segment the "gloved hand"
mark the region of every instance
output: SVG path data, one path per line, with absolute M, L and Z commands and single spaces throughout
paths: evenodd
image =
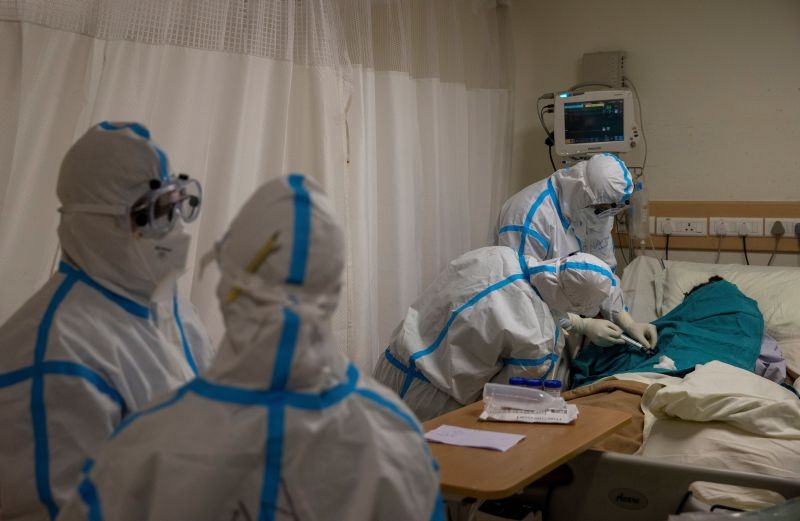
M 607 320 L 597 319 L 583 318 L 571 313 L 567 313 L 571 324 L 567 331 L 585 335 L 589 340 L 592 343 L 602 347 L 607 347 L 612 345 L 625 343 L 621 337 L 622 329 L 614 323 Z
M 616 314 L 616 322 L 631 338 L 641 343 L 647 350 L 651 350 L 655 348 L 657 340 L 657 329 L 653 324 L 647 323 L 637 323 L 629 313 L 623 311 Z

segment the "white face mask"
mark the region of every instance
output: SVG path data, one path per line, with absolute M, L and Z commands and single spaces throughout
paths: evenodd
M 581 209 L 580 217 L 580 221 L 582 221 L 583 227 L 589 232 L 605 232 L 606 230 L 610 231 L 613 226 L 614 219 L 613 215 L 605 216 L 595 214 L 592 207 Z
M 181 230 L 175 230 L 162 239 L 148 239 L 142 238 L 134 239 L 133 248 L 140 260 L 142 271 L 152 284 L 154 289 L 152 299 L 158 301 L 171 297 L 174 285 L 177 280 L 186 269 L 186 264 L 191 240 L 191 236 Z

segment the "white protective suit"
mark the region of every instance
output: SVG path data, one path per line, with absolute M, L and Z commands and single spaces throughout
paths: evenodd
M 586 161 L 582 161 L 569 168 L 558 170 L 548 178 L 530 185 L 507 200 L 500 213 L 497 229 L 497 244 L 517 250 L 521 267 L 523 255 L 539 260 L 558 258 L 580 251 L 589 253 L 601 259 L 615 271 L 616 262 L 612 237 L 613 216 L 597 217 L 591 205 L 615 203 L 619 210 L 624 210 L 633 191 L 632 177 L 624 163 L 612 154 L 598 154 Z M 610 319 L 612 312 L 622 311 L 624 306 L 619 280 L 611 297 L 602 307 L 603 315 Z
M 562 318 L 568 312 L 583 314 L 596 313 L 616 282 L 607 265 L 591 255 L 579 253 L 565 258 L 542 262 L 527 258 L 526 272 L 520 270 L 517 253 L 503 245 L 470 251 L 451 262 L 409 309 L 404 319 L 395 330 L 383 358 L 377 362 L 374 373 L 376 379 L 396 391 L 416 414 L 424 421 L 478 400 L 486 382 L 508 383 L 509 377 L 520 376 L 535 378 L 552 377 L 553 373 L 561 375 L 559 363 L 565 342 L 553 313 Z
M 311 180 L 297 173 L 268 182 L 246 203 L 216 252 L 222 275 L 218 291 L 227 331 L 217 359 L 209 371 L 124 424 L 96 458 L 73 500 L 64 510 L 60 521 L 103 519 L 109 521 L 156 519 L 193 520 L 418 520 L 443 519 L 438 476 L 417 420 L 393 393 L 360 373 L 335 346 L 330 318 L 337 304 L 344 261 L 344 239 L 325 198 Z
M 128 221 L 107 215 L 64 213 L 58 230 L 64 257 L 58 272 L 0 328 L 0 498 L 3 520 L 51 520 L 81 480 L 81 468 L 88 454 L 103 443 L 127 414 L 145 405 L 156 395 L 179 386 L 209 365 L 214 349 L 191 305 L 174 294 L 175 278 L 186 259 L 187 238 L 176 229 L 161 241 L 135 239 Z M 106 123 L 91 128 L 68 152 L 61 166 L 57 192 L 62 205 L 124 205 L 132 202 L 146 189 L 150 180 L 169 170 L 165 156 L 149 139 L 149 132 L 140 125 L 114 125 Z M 152 265 L 143 266 L 145 257 Z

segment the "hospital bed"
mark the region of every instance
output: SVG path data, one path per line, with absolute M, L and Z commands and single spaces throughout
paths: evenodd
M 645 423 L 644 443 L 633 454 L 614 453 L 618 446 L 622 452 L 634 452 L 625 448 L 632 443 L 638 446 L 642 439 L 606 444 L 602 451 L 590 451 L 570 462 L 560 478 L 527 491 L 546 512 L 547 520 L 661 520 L 679 510 L 708 508 L 717 500 L 724 505 L 754 505 L 775 500 L 775 492 L 787 499 L 800 496 L 800 439 L 777 439 L 748 432 L 723 421 L 690 421 L 677 417 L 648 417 L 640 412 L 639 428 Z M 765 321 L 765 330 L 777 340 L 787 363 L 787 371 L 795 385 L 800 366 L 800 269 L 662 261 L 640 256 L 623 271 L 622 286 L 631 313 L 637 321 L 652 321 L 682 301 L 684 294 L 713 275 L 718 275 L 736 284 L 743 293 L 757 301 Z M 616 377 L 633 379 L 591 404 L 601 406 L 604 398 L 609 408 L 621 409 L 624 400 L 638 405 L 640 396 L 624 390 L 638 383 L 645 389 L 658 375 L 634 374 Z M 743 377 L 729 400 L 746 399 L 757 391 L 747 388 L 755 381 Z M 705 482 L 753 488 L 744 490 L 706 484 L 694 484 L 689 495 L 690 483 Z M 800 415 L 786 420 L 800 429 Z

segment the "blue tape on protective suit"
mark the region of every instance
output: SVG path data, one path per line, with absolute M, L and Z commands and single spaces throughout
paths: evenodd
M 347 370 L 347 380 L 321 393 L 306 393 L 285 391 L 279 392 L 267 390 L 255 390 L 214 383 L 201 378 L 196 379 L 185 386 L 188 390 L 198 395 L 211 400 L 246 406 L 253 405 L 270 406 L 278 402 L 283 402 L 290 407 L 309 410 L 320 410 L 335 405 L 352 393 L 355 388 L 359 375 L 358 371 L 354 365 L 350 364 Z
M 429 384 L 428 378 L 421 372 L 415 368 L 406 365 L 392 355 L 388 346 L 384 353 L 384 356 L 391 365 L 403 372 L 406 376 L 398 394 L 402 398 L 404 398 L 414 379 L 419 379 Z
M 570 224 L 564 215 L 561 209 L 560 202 L 558 198 L 557 193 L 554 188 L 552 181 L 552 175 L 547 182 L 548 189 L 547 189 L 555 208 L 560 221 L 565 231 L 569 228 Z
M 123 125 L 114 125 L 106 120 L 102 122 L 97 125 L 102 129 L 111 131 L 118 130 L 129 129 L 139 136 L 145 139 L 149 140 L 151 136 L 149 130 L 141 124 L 137 123 L 131 123 Z
M 121 417 L 127 416 L 129 409 L 122 395 L 107 382 L 99 374 L 88 367 L 83 365 L 68 361 L 46 361 L 41 363 L 41 369 L 43 374 L 52 375 L 66 375 L 79 377 L 89 382 L 100 392 L 115 402 L 120 407 Z
M 132 300 L 117 294 L 101 285 L 84 272 L 70 265 L 62 260 L 59 265 L 59 272 L 66 275 L 71 276 L 101 293 L 105 297 L 121 307 L 127 312 L 140 318 L 149 319 L 150 313 L 148 308 L 137 303 Z
M 115 125 L 107 121 L 103 121 L 98 126 L 104 130 L 114 131 L 126 129 L 131 130 L 135 134 L 149 141 L 151 137 L 149 130 L 138 123 L 130 123 L 123 125 Z M 159 160 L 159 177 L 163 183 L 169 181 L 169 177 L 168 160 L 166 154 L 163 150 L 151 143 L 150 144 L 154 150 Z
M 0 388 L 8 387 L 24 381 L 32 377 L 34 373 L 34 370 L 32 366 L 28 366 L 20 369 L 5 373 L 0 374 Z
M 128 407 L 120 393 L 109 384 L 97 373 L 85 366 L 73 362 L 63 361 L 45 361 L 40 365 L 42 373 L 48 375 L 61 375 L 76 376 L 85 379 L 94 385 L 97 390 L 106 395 L 117 403 L 121 409 L 121 415 L 124 416 L 128 414 Z M 32 365 L 24 368 L 7 373 L 0 374 L 0 388 L 7 387 L 25 381 L 34 375 L 34 369 Z
M 414 379 L 413 373 L 406 373 L 403 383 L 399 392 L 400 399 L 404 399 L 412 384 L 415 378 Z
M 618 163 L 621 168 L 623 173 L 623 177 L 626 182 L 626 186 L 624 190 L 624 194 L 620 202 L 623 204 L 625 204 L 631 196 L 633 189 L 633 185 L 631 177 L 628 169 L 624 163 L 616 156 L 610 153 L 604 153 L 604 155 L 611 157 Z
M 518 258 L 521 271 L 527 275 L 527 264 L 524 259 L 526 240 L 527 242 L 527 230 L 530 229 L 530 224 L 533 217 L 544 200 L 548 195 L 548 191 L 546 190 L 541 193 L 530 207 L 523 223 L 523 228 L 520 237 L 520 244 L 518 250 Z
M 256 405 L 267 406 L 284 398 L 281 393 L 264 390 L 255 390 L 220 384 L 211 382 L 200 377 L 187 384 L 187 389 L 191 392 L 210 400 L 229 403 L 244 406 L 251 406 Z
M 435 502 L 433 510 L 431 514 L 430 521 L 446 521 L 445 508 L 445 503 L 440 491 L 437 491 L 437 495 L 435 499 Z M 438 471 L 438 465 L 437 468 Z
M 79 495 L 88 510 L 87 517 L 88 521 L 102 521 L 103 519 L 102 512 L 100 506 L 98 493 L 94 484 L 88 475 L 85 475 L 78 489 Z
M 498 234 L 513 232 L 521 232 L 525 231 L 527 236 L 529 235 L 539 242 L 546 251 L 549 251 L 549 244 L 547 240 L 540 234 L 535 230 L 531 228 L 526 229 L 520 225 L 508 225 L 501 228 L 498 232 Z
M 198 369 L 190 349 L 190 346 L 187 340 L 180 316 L 179 312 L 177 295 L 173 294 L 173 313 L 180 336 L 185 357 L 195 377 L 198 375 Z
M 556 273 L 557 269 L 555 266 L 548 264 L 545 265 L 538 265 L 531 268 L 530 267 L 528 271 L 531 276 L 538 273 L 545 272 Z
M 303 284 L 307 263 L 310 237 L 311 215 L 311 208 L 310 195 L 303 185 L 304 178 L 302 174 L 293 173 L 289 177 L 289 184 L 295 194 L 294 201 L 294 236 L 291 263 L 287 283 L 299 285 Z
M 127 406 L 122 396 L 97 373 L 85 366 L 70 361 L 44 361 L 49 335 L 56 312 L 70 291 L 80 279 L 78 271 L 71 268 L 53 295 L 39 324 L 34 352 L 34 362 L 32 366 L 0 375 L 0 387 L 6 387 L 31 379 L 30 409 L 34 442 L 34 461 L 35 485 L 40 502 L 44 505 L 51 519 L 55 519 L 58 513 L 58 508 L 53 497 L 50 481 L 49 442 L 47 434 L 47 417 L 44 399 L 44 375 L 56 375 L 77 376 L 90 382 L 96 389 L 116 402 L 120 407 L 122 417 L 128 412 Z
M 555 326 L 554 347 L 554 349 L 557 349 L 561 329 L 558 323 L 556 323 Z
M 608 270 L 602 267 L 593 264 L 582 262 L 567 262 L 563 264 L 563 269 L 569 269 L 584 270 L 596 272 L 601 274 L 605 276 L 611 280 L 612 287 L 617 285 L 616 280 L 613 274 Z
M 44 401 L 44 375 L 42 368 L 53 318 L 58 308 L 78 280 L 76 276 L 70 275 L 63 280 L 55 292 L 38 327 L 37 336 L 34 354 L 34 359 L 30 406 L 34 440 L 34 459 L 36 488 L 40 501 L 46 508 L 51 519 L 55 519 L 58 513 L 58 508 L 55 503 L 50 485 L 49 448 L 47 435 L 46 412 Z
M 555 209 L 561 223 L 565 231 L 569 228 L 570 224 L 563 214 L 558 197 L 553 185 L 551 176 L 547 181 L 547 187 L 536 199 L 529 209 L 523 224 L 520 228 L 520 246 L 518 250 L 518 257 L 521 270 L 527 274 L 527 266 L 524 258 L 527 235 L 531 235 L 550 252 L 549 243 L 546 238 L 535 232 L 531 227 L 531 222 L 546 198 L 550 197 L 552 203 Z
M 413 368 L 416 368 L 415 361 L 435 351 L 440 345 L 446 336 L 452 324 L 459 314 L 469 307 L 473 306 L 484 297 L 518 280 L 526 278 L 525 273 L 518 273 L 510 276 L 488 287 L 474 296 L 468 301 L 453 312 L 444 327 L 440 332 L 435 341 L 428 347 L 411 355 L 410 359 L 410 363 Z
M 300 317 L 295 313 L 287 308 L 284 308 L 283 313 L 284 317 L 284 321 L 274 365 L 271 386 L 271 391 L 281 391 L 285 389 L 287 385 L 290 373 L 292 360 L 297 340 L 300 323 Z
M 337 385 L 319 394 L 294 392 L 286 393 L 285 402 L 287 406 L 300 409 L 311 410 L 321 410 L 335 405 L 343 400 L 355 390 L 359 377 L 359 373 L 356 367 L 352 363 L 348 365 L 346 382 Z
M 356 393 L 369 400 L 386 409 L 398 417 L 420 436 L 424 438 L 424 434 L 416 420 L 396 405 L 372 390 L 366 389 L 358 389 Z M 440 493 L 437 493 L 434 503 L 430 519 L 444 521 L 444 503 Z M 438 472 L 438 464 L 431 454 L 427 443 L 423 442 L 424 449 L 431 462 L 433 469 Z
M 269 408 L 267 419 L 267 429 L 268 433 L 266 442 L 264 468 L 259 514 L 258 521 L 274 521 L 277 508 L 281 471 L 285 416 L 285 407 L 281 404 Z
M 152 145 L 159 160 L 159 176 L 162 182 L 166 183 L 169 182 L 169 176 L 168 161 L 166 153 L 161 149 L 154 145 Z
M 421 436 L 424 434 L 416 421 L 409 415 L 403 411 L 395 404 L 386 399 L 370 389 L 359 389 L 354 392 L 359 395 L 374 402 L 379 405 L 388 410 L 398 417 L 411 428 Z
M 528 367 L 533 367 L 542 365 L 550 360 L 553 364 L 559 358 L 555 353 L 550 353 L 542 357 L 534 359 L 514 358 L 502 358 L 502 363 L 505 365 Z
M 146 409 L 141 410 L 130 415 L 122 421 L 111 436 L 111 438 L 115 437 L 139 418 L 149 415 L 173 405 L 185 396 L 189 390 L 188 385 L 184 385 L 177 390 L 173 395 L 173 396 L 161 403 Z

